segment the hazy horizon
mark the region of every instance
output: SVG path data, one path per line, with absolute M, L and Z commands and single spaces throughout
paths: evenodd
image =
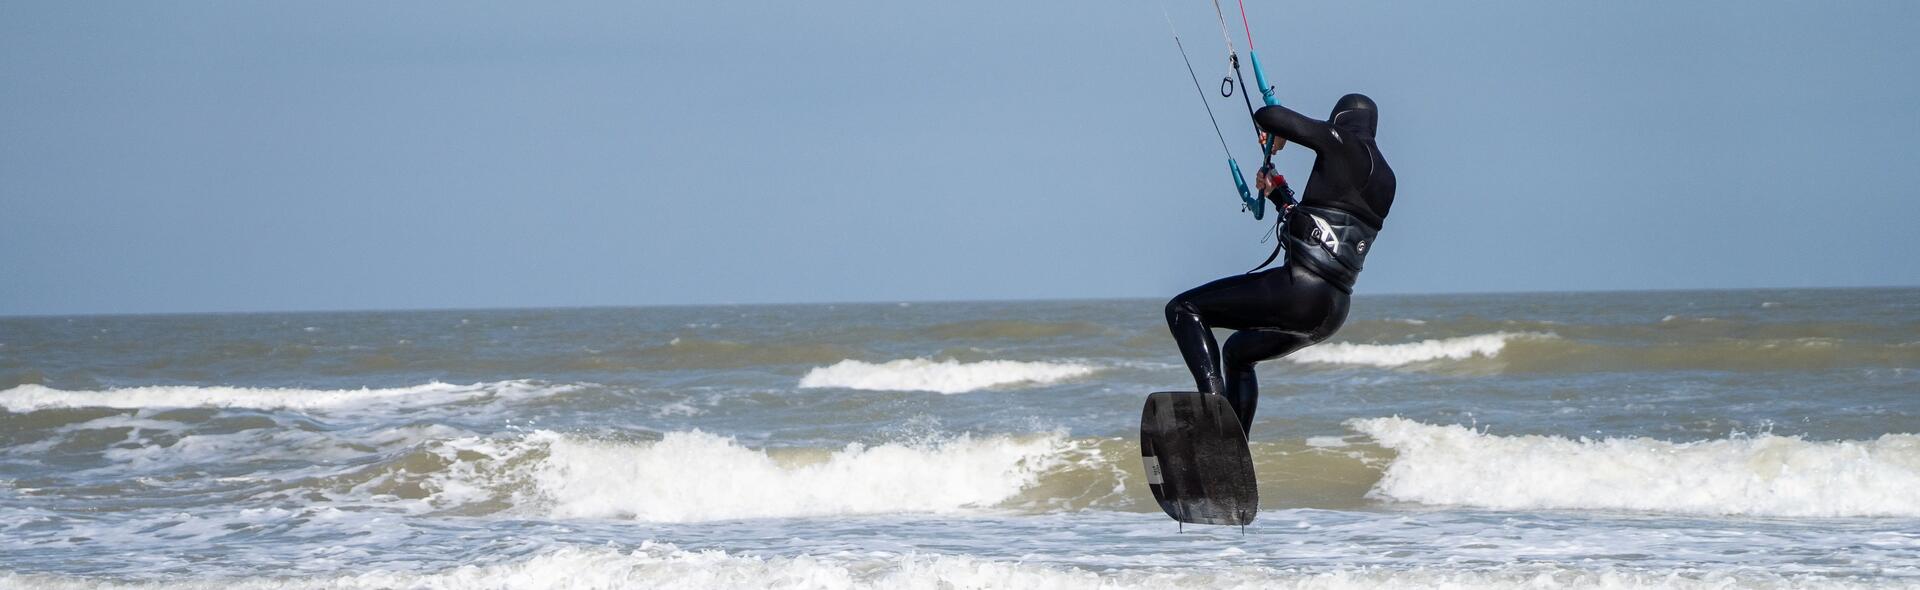
M 622 309 L 741 307 L 873 306 L 1014 303 L 1024 302 L 1045 303 L 1121 301 L 1157 301 L 1171 297 L 1158 295 L 1122 296 L 1107 297 L 1011 298 L 838 301 L 776 301 L 583 305 L 480 307 L 356 308 L 320 309 L 268 309 L 204 311 L 16 314 L 0 314 L 0 319 L 29 318 L 138 317 L 153 316 L 313 314 L 398 313 Z M 1356 292 L 1354 299 L 1360 302 L 1378 298 L 1473 297 L 1572 295 L 1705 293 L 1845 291 L 1920 290 L 1920 285 L 1863 285 L 1859 286 L 1778 288 L 1771 287 L 1577 290 L 1547 291 L 1469 291 L 1447 292 Z

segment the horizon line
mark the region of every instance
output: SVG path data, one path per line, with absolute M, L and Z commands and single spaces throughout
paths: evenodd
M 1052 303 L 1076 301 L 1106 301 L 1151 300 L 1164 296 L 1066 297 L 949 299 L 907 299 L 848 301 L 741 302 L 689 303 L 609 304 L 526 306 L 419 307 L 212 311 L 101 312 L 0 314 L 0 320 L 24 319 L 231 315 L 305 315 L 365 313 L 535 311 L 724 307 L 831 306 L 839 305 L 860 306 L 990 303 Z M 1395 292 L 1356 294 L 1355 299 L 1398 297 L 1607 294 L 1766 291 L 1827 291 L 1916 289 L 1919 285 L 1862 285 L 1858 286 L 1681 288 L 1645 288 L 1560 290 Z

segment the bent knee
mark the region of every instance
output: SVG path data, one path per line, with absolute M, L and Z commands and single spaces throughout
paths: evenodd
M 1264 356 L 1257 356 L 1246 351 L 1230 347 L 1223 351 L 1222 358 L 1223 368 L 1230 372 L 1251 372 L 1256 364 L 1269 358 Z
M 1284 357 L 1318 341 L 1305 333 L 1270 330 L 1243 331 L 1235 334 L 1224 348 L 1222 358 L 1224 368 L 1230 371 L 1245 371 L 1250 372 L 1257 363 Z
M 1191 301 L 1181 296 L 1176 296 L 1167 302 L 1164 309 L 1165 316 L 1170 323 L 1174 321 L 1177 316 L 1182 315 L 1189 315 L 1198 316 L 1198 309 Z

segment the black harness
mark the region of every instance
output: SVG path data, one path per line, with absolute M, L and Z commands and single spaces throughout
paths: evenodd
M 1298 265 L 1326 279 L 1345 292 L 1351 293 L 1352 286 L 1363 269 L 1366 255 L 1372 248 L 1378 232 L 1354 215 L 1338 209 L 1302 205 L 1294 200 L 1294 192 L 1283 182 L 1267 195 L 1281 204 L 1281 211 L 1276 220 L 1277 243 L 1273 252 L 1249 273 L 1261 270 L 1277 259 L 1282 251 L 1288 252 L 1287 263 Z
M 1341 210 L 1319 207 L 1299 206 L 1292 209 L 1282 235 L 1282 243 L 1289 252 L 1288 262 L 1299 264 L 1334 283 L 1344 291 L 1351 292 L 1351 288 L 1363 268 L 1366 255 L 1372 248 L 1378 231 L 1366 225 L 1356 216 Z

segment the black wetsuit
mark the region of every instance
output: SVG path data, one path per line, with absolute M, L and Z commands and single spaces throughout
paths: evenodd
M 1254 364 L 1277 358 L 1329 337 L 1342 326 L 1347 316 L 1350 293 L 1360 265 L 1310 250 L 1320 244 L 1326 218 L 1347 221 L 1365 240 L 1348 240 L 1349 255 L 1357 242 L 1359 261 L 1371 246 L 1372 232 L 1378 232 L 1394 199 L 1395 178 L 1374 143 L 1378 108 L 1364 95 L 1350 94 L 1340 100 L 1327 122 L 1315 120 L 1280 106 L 1262 107 L 1253 118 L 1261 129 L 1316 152 L 1316 158 L 1300 203 L 1286 219 L 1287 262 L 1281 267 L 1225 278 L 1196 287 L 1173 298 L 1166 306 L 1166 319 L 1200 391 L 1227 395 L 1244 428 L 1250 430 L 1258 395 Z M 1225 343 L 1224 357 L 1209 328 L 1237 330 Z

